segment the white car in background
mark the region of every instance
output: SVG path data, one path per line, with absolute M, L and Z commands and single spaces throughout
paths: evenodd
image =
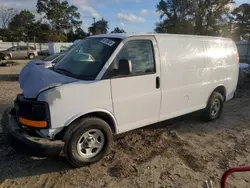
M 32 61 L 29 63 L 44 67 L 45 68 L 49 68 L 55 65 L 65 54 L 66 53 L 55 53 L 57 54 L 53 54 L 43 59 L 35 61 Z

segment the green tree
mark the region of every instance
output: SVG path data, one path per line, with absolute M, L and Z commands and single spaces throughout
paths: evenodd
M 79 27 L 82 23 L 83 22 L 79 20 L 81 15 L 80 14 L 77 7 L 73 5 L 69 5 L 68 1 L 63 1 L 61 2 L 57 0 L 38 0 L 37 3 L 37 12 L 41 14 L 43 13 L 45 14 L 45 18 L 51 21 L 52 26 L 58 31 L 58 33 L 62 32 L 64 30 L 68 30 L 73 28 L 74 27 Z
M 160 17 L 161 19 L 165 19 L 158 23 L 156 23 L 156 26 L 155 31 L 159 33 L 177 33 L 181 34 L 188 33 L 192 33 L 192 26 L 190 21 L 191 9 L 191 5 L 192 5 L 190 0 L 160 0 L 156 7 L 157 9 L 156 11 L 160 13 Z
M 93 34 L 91 35 L 101 34 L 105 34 L 107 33 L 109 28 L 108 25 L 108 21 L 103 19 L 102 19 L 98 21 L 97 22 L 92 24 L 93 25 L 88 28 L 89 33 Z
M 190 16 L 193 17 L 195 30 L 194 34 L 203 35 L 221 36 L 224 28 L 229 26 L 228 25 L 229 20 L 230 22 L 230 17 L 232 6 L 234 6 L 234 1 L 232 0 L 196 0 L 198 1 L 194 0 L 192 2 L 192 13 L 194 13 Z
M 67 41 L 69 42 L 73 42 L 74 40 L 74 33 L 72 29 L 67 33 Z
M 157 10 L 160 14 L 160 18 L 163 19 L 161 22 L 156 24 L 155 32 L 174 33 L 206 35 L 219 36 L 223 35 L 224 28 L 228 26 L 231 5 L 233 5 L 233 0 L 219 0 L 221 1 L 215 0 L 161 0 L 157 5 Z
M 110 32 L 113 33 L 125 33 L 125 31 L 124 30 L 119 28 L 120 27 L 116 27 L 113 31 Z
M 235 19 L 234 20 L 234 35 L 236 40 L 244 39 L 246 40 L 250 40 L 250 4 L 242 4 L 233 11 L 233 13 L 232 13 Z
M 16 40 L 26 40 L 27 36 L 28 36 L 28 32 L 31 30 L 33 25 L 35 21 L 35 15 L 30 12 L 31 11 L 26 10 L 22 10 L 19 14 L 15 15 L 9 24 L 9 26 L 8 27 L 12 34 L 13 35 L 15 36 Z
M 51 29 L 50 25 L 46 23 L 42 23 L 41 21 L 38 21 L 32 24 L 31 25 L 28 32 L 29 40 L 34 39 L 31 41 L 38 42 L 49 42 L 51 33 Z
M 36 35 L 38 38 L 39 42 L 50 42 L 49 37 L 50 37 L 51 29 L 50 25 L 46 23 L 41 23 L 40 21 L 39 26 L 40 24 L 39 29 L 40 33 L 37 35 Z
M 5 28 L 0 28 L 0 40 L 5 41 L 10 41 L 11 42 L 12 41 L 12 37 L 9 29 Z
M 88 36 L 90 36 L 81 28 L 77 28 L 75 31 L 71 30 L 71 31 L 67 33 L 67 36 L 68 42 L 72 42 L 78 39 L 83 39 L 87 37 Z
M 74 40 L 81 39 L 83 39 L 87 37 L 89 35 L 81 28 L 77 28 L 74 33 Z

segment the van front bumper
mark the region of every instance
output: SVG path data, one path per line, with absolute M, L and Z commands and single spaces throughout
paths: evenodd
M 64 145 L 64 142 L 60 141 L 53 141 L 46 138 L 42 138 L 37 136 L 33 136 L 31 135 L 21 127 L 16 118 L 16 117 L 13 112 L 14 110 L 13 108 L 9 108 L 7 109 L 6 109 L 2 117 L 1 123 L 5 139 L 9 143 L 12 148 L 19 152 L 28 154 L 32 156 L 43 157 L 47 157 L 58 156 L 61 152 Z

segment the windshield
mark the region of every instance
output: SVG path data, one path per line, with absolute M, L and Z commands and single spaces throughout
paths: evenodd
M 16 47 L 12 47 L 8 49 L 6 50 L 8 51 L 16 51 Z
M 63 54 L 54 54 L 49 56 L 45 58 L 44 57 L 44 61 L 51 61 L 62 55 Z
M 64 56 L 66 54 L 60 54 L 62 55 L 51 62 L 54 64 L 55 64 L 61 60 Z
M 68 47 L 66 51 L 69 51 L 70 50 L 78 44 L 73 44 L 69 47 Z
M 59 74 L 64 74 L 68 76 L 80 79 L 84 79 L 91 80 L 95 79 L 98 74 L 102 68 L 114 51 L 119 44 L 121 40 L 113 38 L 89 38 L 84 40 L 79 43 L 66 54 L 54 67 L 54 71 L 61 73 Z

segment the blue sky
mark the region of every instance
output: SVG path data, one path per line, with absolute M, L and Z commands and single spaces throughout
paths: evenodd
M 110 30 L 116 27 L 122 28 L 128 32 L 153 32 L 155 25 L 155 23 L 159 21 L 159 15 L 155 12 L 156 8 L 156 5 L 158 1 L 154 0 L 68 0 L 70 4 L 77 5 L 78 9 L 82 16 L 83 25 L 82 28 L 85 29 L 90 26 L 93 21 L 92 17 L 96 17 L 96 20 L 103 18 L 109 21 L 109 26 Z M 36 0 L 0 0 L 0 5 L 3 4 L 16 8 L 20 10 L 25 8 L 30 10 L 35 13 Z M 250 3 L 250 0 L 236 0 L 237 5 L 244 3 Z M 39 17 L 39 15 L 36 16 Z
M 155 11 L 157 2 L 153 0 L 107 0 L 98 3 L 92 2 L 90 5 L 91 7 L 95 7 L 95 10 L 98 15 L 95 15 L 95 13 L 90 12 L 84 12 L 88 17 L 91 13 L 92 16 L 102 17 L 109 21 L 109 27 L 111 30 L 115 27 L 119 27 L 123 29 L 128 32 L 152 32 L 154 28 L 155 24 L 159 19 L 159 15 Z M 86 18 L 83 14 L 83 20 L 86 25 L 93 23 L 91 18 Z M 70 0 L 73 1 L 77 2 L 77 0 Z

